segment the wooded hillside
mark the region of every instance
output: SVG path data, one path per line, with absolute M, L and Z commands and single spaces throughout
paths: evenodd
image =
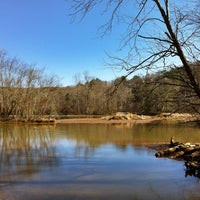
M 0 114 L 1 118 L 9 118 L 11 117 L 29 119 L 36 117 L 45 115 L 52 116 L 67 115 L 71 114 L 78 115 L 82 114 L 87 115 L 102 115 L 115 113 L 119 111 L 150 115 L 154 115 L 166 112 L 184 112 L 195 113 L 200 112 L 200 104 L 199 99 L 190 85 L 182 67 L 172 69 L 169 71 L 161 71 L 154 74 L 148 74 L 142 77 L 136 76 L 129 80 L 122 76 L 111 82 L 103 81 L 99 79 L 90 77 L 85 74 L 84 80 L 78 80 L 75 86 L 60 87 L 55 76 L 48 76 L 44 74 L 44 70 L 40 70 L 32 66 L 23 63 L 16 59 L 11 59 L 1 52 L 0 75 Z M 200 62 L 190 64 L 194 74 L 198 75 L 196 82 L 200 83 Z
M 200 104 L 199 99 L 188 85 L 187 81 L 180 80 L 180 73 L 184 73 L 181 67 L 180 68 L 167 71 L 158 72 L 154 74 L 148 74 L 142 77 L 138 76 L 134 76 L 132 79 L 128 80 L 123 77 L 117 79 L 112 82 L 107 82 L 96 79 L 89 80 L 84 83 L 79 83 L 73 87 L 59 88 L 59 95 L 56 95 L 57 99 L 56 102 L 60 102 L 58 105 L 57 110 L 59 114 L 107 114 L 114 113 L 118 111 L 123 111 L 140 114 L 153 115 L 159 114 L 165 112 L 183 112 L 194 113 L 200 112 Z M 200 82 L 200 74 L 199 63 L 193 66 L 194 73 L 199 74 L 198 78 L 198 82 Z

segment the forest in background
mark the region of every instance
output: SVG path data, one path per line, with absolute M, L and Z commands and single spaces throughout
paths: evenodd
M 97 114 L 100 115 L 111 114 L 119 111 L 128 112 L 146 115 L 157 115 L 164 112 L 171 113 L 175 112 L 188 113 L 200 113 L 200 107 L 199 98 L 195 95 L 193 90 L 189 88 L 187 82 L 185 83 L 180 79 L 180 73 L 184 73 L 184 71 L 181 67 L 167 71 L 163 71 L 152 74 L 147 74 L 144 76 L 135 76 L 129 80 L 124 77 L 118 78 L 111 82 L 102 81 L 98 79 L 94 79 L 88 80 L 88 78 L 72 87 L 59 88 L 60 95 L 56 95 L 58 104 L 57 110 L 59 114 L 88 114 L 93 115 Z M 200 70 L 199 68 L 200 62 L 194 64 L 192 68 L 194 73 L 198 74 L 198 80 L 200 83 Z
M 112 32 L 114 26 L 119 24 L 123 25 L 125 31 L 120 40 L 120 49 L 126 52 L 124 56 L 108 54 L 109 61 L 108 66 L 114 69 L 119 69 L 124 72 L 124 76 L 109 82 L 93 78 L 85 74 L 83 80 L 77 79 L 74 86 L 61 87 L 59 80 L 56 76 L 49 76 L 45 74 L 43 69 L 37 69 L 35 66 L 24 63 L 14 58 L 9 58 L 4 51 L 0 51 L 0 116 L 3 118 L 15 117 L 28 119 L 40 116 L 83 115 L 102 115 L 114 113 L 120 111 L 150 115 L 156 115 L 165 112 L 179 112 L 200 113 L 200 61 L 199 57 L 200 47 L 199 48 L 200 13 L 197 7 L 199 7 L 199 1 L 182 1 L 181 4 L 169 0 L 161 1 L 157 0 L 151 1 L 144 0 L 138 1 L 112 0 L 108 1 L 88 0 L 70 1 L 69 8 L 69 15 L 73 20 L 85 18 L 89 12 L 99 9 L 106 15 L 107 21 L 100 27 L 104 37 L 106 33 Z M 123 10 L 128 4 L 130 7 L 130 16 Z M 146 72 L 146 75 L 140 76 L 133 76 L 140 71 Z
M 91 77 L 85 72 L 83 80 L 77 79 L 75 86 L 60 87 L 58 77 L 52 76 L 47 76 L 42 69 L 38 69 L 35 67 L 24 63 L 14 58 L 9 58 L 5 52 L 1 51 L 0 58 L 0 114 L 1 118 L 18 118 L 29 119 L 40 116 L 51 116 L 58 117 L 62 115 L 101 115 L 112 114 L 119 111 L 148 115 L 157 115 L 164 112 L 175 112 L 200 113 L 200 107 L 199 99 L 192 89 L 188 85 L 187 78 L 184 79 L 185 73 L 182 67 L 171 68 L 170 70 L 161 71 L 143 76 L 135 76 L 129 80 L 125 77 L 120 77 L 110 82 Z M 190 64 L 192 69 L 197 76 L 197 82 L 200 83 L 200 62 Z

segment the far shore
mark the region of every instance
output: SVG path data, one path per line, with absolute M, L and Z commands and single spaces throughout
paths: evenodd
M 126 123 L 135 124 L 141 124 L 152 123 L 159 122 L 163 121 L 163 119 L 158 117 L 156 117 L 152 119 L 140 119 L 132 120 L 134 119 L 126 120 L 117 120 L 111 119 L 113 120 L 107 120 L 99 118 L 78 118 L 62 119 L 56 120 L 56 124 L 128 124 Z
M 171 113 L 173 114 L 167 113 L 163 113 L 162 115 L 156 116 L 139 115 L 130 113 L 118 112 L 114 115 L 101 117 L 85 117 L 87 116 L 81 117 L 76 116 L 69 118 L 59 119 L 55 120 L 55 123 L 60 124 L 73 124 L 77 123 L 82 124 L 139 124 L 158 123 L 182 123 L 199 121 L 199 115 L 195 115 L 186 113 Z
M 181 113 L 171 113 L 173 114 L 164 113 L 161 115 L 156 116 L 140 115 L 129 113 L 128 113 L 119 112 L 114 115 L 108 116 L 85 116 L 87 115 L 82 116 L 78 115 L 60 116 L 59 118 L 46 116 L 42 117 L 34 117 L 30 119 L 11 118 L 5 119 L 1 119 L 0 122 L 3 123 L 17 123 L 22 124 L 20 123 L 33 124 L 133 124 L 131 125 L 138 124 L 163 123 L 172 124 L 185 123 L 189 123 L 196 122 L 193 124 L 200 125 L 200 116 L 199 114 L 193 115 L 195 114 Z

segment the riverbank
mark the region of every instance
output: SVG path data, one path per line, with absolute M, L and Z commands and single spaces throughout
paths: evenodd
M 168 114 L 170 113 L 162 113 L 161 115 L 157 116 L 139 115 L 130 113 L 118 112 L 116 114 L 108 116 L 100 117 L 87 117 L 81 118 L 77 117 L 61 119 L 57 119 L 55 122 L 59 124 L 61 123 L 70 124 L 78 123 L 83 124 L 83 123 L 87 124 L 137 124 L 156 123 L 178 123 L 199 122 L 200 118 L 199 114 L 178 113 Z
M 185 161 L 186 173 L 186 177 L 187 175 L 194 176 L 200 178 L 200 144 L 195 143 L 195 144 L 188 143 L 175 142 L 172 136 L 170 143 L 165 145 L 160 146 L 155 155 L 158 158 L 170 158 L 172 159 Z
M 145 120 L 140 119 L 134 120 L 114 120 L 116 119 L 109 120 L 98 118 L 80 118 L 66 119 L 62 119 L 56 120 L 56 124 L 128 124 L 126 123 L 135 124 L 139 124 L 150 123 L 154 123 L 162 121 L 162 119 L 157 117 L 156 117 L 152 119 L 143 119 Z
M 132 125 L 137 124 L 158 123 L 167 123 L 171 124 L 182 123 L 189 123 L 187 122 L 193 123 L 199 125 L 200 123 L 200 114 L 176 113 L 171 114 L 167 113 L 163 113 L 159 115 L 156 116 L 140 115 L 129 113 L 121 112 L 117 112 L 116 114 L 108 116 L 91 116 L 83 115 L 85 116 L 75 115 L 70 115 L 54 117 L 48 117 L 50 116 L 43 117 L 39 117 L 35 116 L 35 117 L 29 119 L 19 118 L 11 118 L 3 119 L 5 118 L 0 119 L 0 123 L 6 123 L 13 124 L 11 123 L 20 124 L 134 124 Z

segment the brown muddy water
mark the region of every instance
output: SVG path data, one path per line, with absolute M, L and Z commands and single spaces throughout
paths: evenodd
M 61 124 L 53 126 L 15 125 L 0 125 L 0 200 L 50 200 L 81 199 L 126 199 L 135 200 L 140 199 L 149 200 L 164 199 L 168 200 L 173 199 L 200 199 L 200 179 L 192 176 L 185 176 L 185 171 L 184 162 L 165 158 L 157 158 L 153 155 L 157 152 L 144 146 L 148 144 L 169 142 L 171 136 L 174 136 L 176 140 L 183 142 L 190 142 L 195 143 L 200 142 L 200 129 L 194 126 L 161 124 L 149 125 L 133 125 L 129 124 L 125 125 L 99 124 Z

